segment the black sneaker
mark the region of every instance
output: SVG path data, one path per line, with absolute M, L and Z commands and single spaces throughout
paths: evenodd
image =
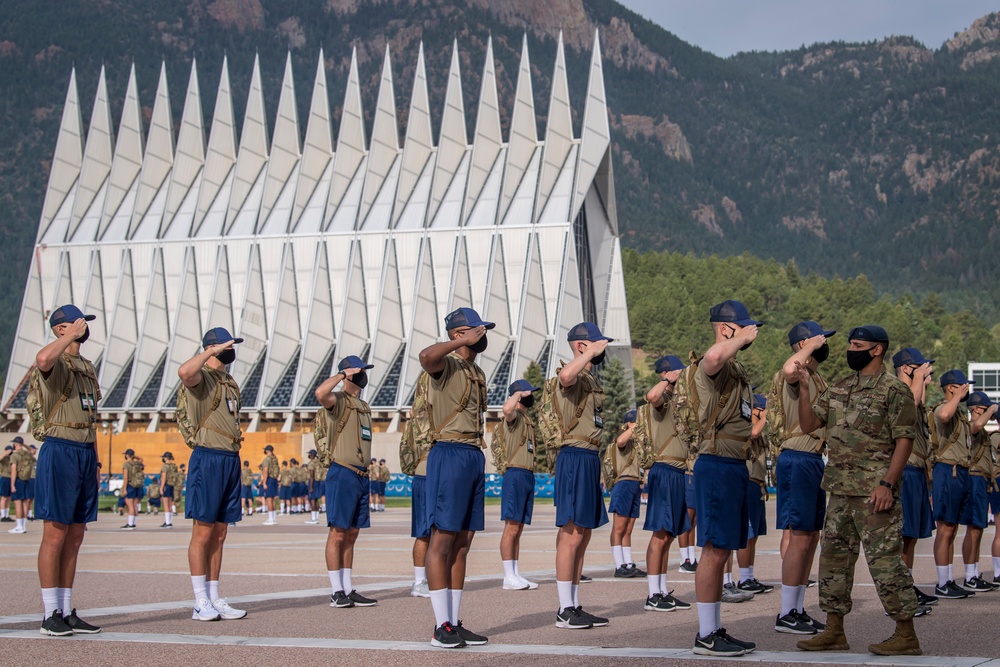
M 779 614 L 777 615 L 774 627 L 775 631 L 786 634 L 803 635 L 813 635 L 817 634 L 817 630 L 809 622 L 805 620 L 798 614 L 797 610 L 793 610 L 783 616 Z
M 803 609 L 803 610 L 797 612 L 800 620 L 802 620 L 810 625 L 819 632 L 823 632 L 827 626 L 823 623 L 813 618 Z
M 924 605 L 918 605 L 918 609 L 914 614 L 914 618 L 917 618 L 929 615 L 932 611 L 931 607 Z
M 960 588 L 955 584 L 954 580 L 949 580 L 943 587 L 939 585 L 935 587 L 935 593 L 938 598 L 943 599 L 965 599 L 975 594 L 966 591 Z
M 452 648 L 463 648 L 467 646 L 466 642 L 449 622 L 446 622 L 435 628 L 432 636 L 431 645 L 436 647 L 449 649 Z
M 936 604 L 938 601 L 938 597 L 926 594 L 915 586 L 914 585 L 913 589 L 917 599 L 918 605 L 929 606 Z
M 981 576 L 978 575 L 970 579 L 966 579 L 961 588 L 967 592 L 975 593 L 980 592 L 993 591 L 992 586 L 984 581 Z
M 724 630 L 720 628 L 707 636 L 703 638 L 697 633 L 693 649 L 693 653 L 706 656 L 725 657 L 734 657 L 741 656 L 746 654 L 746 650 L 742 647 L 736 644 L 726 637 Z
M 60 610 L 56 610 L 48 617 L 43 620 L 39 631 L 41 635 L 54 636 L 69 636 L 73 635 L 73 629 L 66 623 Z
M 377 605 L 377 600 L 364 597 L 355 590 L 352 590 L 346 597 L 352 602 L 354 606 L 361 607 L 368 607 Z
M 351 608 L 355 606 L 355 604 L 345 592 L 341 590 L 334 593 L 331 597 L 330 607 L 338 608 Z
M 647 572 L 639 569 L 635 563 L 627 564 L 627 566 L 632 573 L 632 577 L 643 578 L 647 576 Z
M 631 570 L 628 565 L 623 565 L 615 569 L 614 578 L 632 578 L 635 576 Z
M 807 588 L 811 588 L 816 586 L 817 582 L 814 580 L 809 579 L 811 580 L 807 580 Z
M 774 590 L 774 586 L 767 585 L 760 582 L 755 578 L 753 578 L 748 580 L 739 582 L 737 585 L 737 589 L 747 592 L 758 594 L 768 593 Z
M 133 525 L 130 525 L 126 524 L 121 527 L 121 530 L 135 530 L 137 526 Z
M 672 595 L 673 591 L 669 591 L 666 595 L 663 596 L 665 601 L 666 601 L 673 605 L 675 609 L 680 610 L 687 610 L 691 609 L 692 605 L 675 597 Z
M 742 648 L 745 652 L 745 654 L 749 654 L 755 651 L 757 645 L 753 642 L 743 641 L 735 638 L 729 635 L 724 628 L 720 628 L 716 631 L 730 643 Z
M 589 583 L 593 581 L 594 580 L 590 577 L 586 575 L 581 575 L 580 579 L 580 583 Z
M 11 519 L 10 517 L 2 517 L 1 519 L 0 517 L 0 522 L 8 523 L 13 523 L 15 519 Z
M 993 582 L 988 582 L 993 590 L 1000 590 L 1000 577 L 995 574 Z
M 656 594 L 647 598 L 644 605 L 644 610 L 651 611 L 672 611 L 674 610 L 673 606 L 662 603 L 664 597 L 662 593 L 656 593 Z
M 472 646 L 484 645 L 489 642 L 487 637 L 473 632 L 463 627 L 463 623 L 460 619 L 454 628 L 457 633 L 466 644 Z
M 593 627 L 604 627 L 609 625 L 609 619 L 593 615 L 585 611 L 582 606 L 578 606 L 576 609 L 578 613 L 582 618 L 591 623 Z
M 679 572 L 690 573 L 695 573 L 697 569 L 697 561 L 693 562 L 689 560 L 685 560 L 679 568 Z
M 588 629 L 594 627 L 590 621 L 584 619 L 578 612 L 577 608 L 567 607 L 557 613 L 556 627 L 567 629 Z
M 160 525 L 160 528 L 173 528 L 173 524 L 171 523 L 164 523 Z
M 64 621 L 72 630 L 74 634 L 96 634 L 101 632 L 101 628 L 88 623 L 78 617 L 75 607 L 69 616 L 64 617 Z

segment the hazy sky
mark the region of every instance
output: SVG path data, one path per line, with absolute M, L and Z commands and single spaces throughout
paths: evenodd
M 1000 9 L 1000 0 L 622 0 L 622 4 L 657 23 L 684 40 L 720 56 L 728 56 L 740 51 L 759 50 L 786 50 L 825 41 L 868 41 L 892 35 L 911 35 L 929 48 L 936 49 L 957 32 L 967 29 L 975 19 Z

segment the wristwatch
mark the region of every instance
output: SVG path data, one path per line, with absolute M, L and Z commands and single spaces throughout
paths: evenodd
M 883 479 L 884 480 L 880 480 L 879 485 L 887 488 L 891 490 L 893 489 L 893 485 Z

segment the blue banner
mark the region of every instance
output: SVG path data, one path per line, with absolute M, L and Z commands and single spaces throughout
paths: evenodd
M 386 491 L 386 497 L 410 497 L 412 493 L 412 476 L 394 473 L 387 484 Z M 553 485 L 553 476 L 548 474 L 541 474 L 535 473 L 535 498 L 552 498 L 554 494 Z M 501 497 L 502 476 L 495 474 L 485 474 L 485 497 Z

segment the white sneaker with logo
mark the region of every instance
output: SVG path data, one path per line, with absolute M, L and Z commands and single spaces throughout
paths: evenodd
M 243 618 L 247 615 L 246 611 L 233 608 L 223 599 L 219 598 L 212 601 L 212 605 L 218 612 L 222 620 L 234 620 Z
M 197 606 L 193 609 L 192 620 L 203 621 L 217 621 L 221 618 L 219 613 L 207 598 L 199 598 Z
M 517 574 L 517 579 L 521 582 L 526 585 L 529 590 L 534 590 L 538 588 L 538 584 L 534 582 L 530 581 L 523 577 Z

